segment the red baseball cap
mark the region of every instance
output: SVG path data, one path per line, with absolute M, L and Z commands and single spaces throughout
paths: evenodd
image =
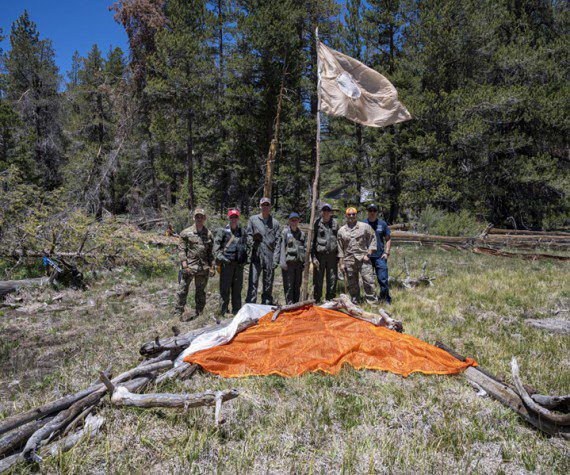
M 240 214 L 239 210 L 235 209 L 230 209 L 227 214 L 228 218 L 235 216 L 239 217 L 240 215 Z

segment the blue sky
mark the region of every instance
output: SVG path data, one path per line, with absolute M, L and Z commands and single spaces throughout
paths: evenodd
M 2 43 L 2 47 L 5 51 L 9 49 L 9 36 L 11 25 L 27 8 L 31 19 L 37 24 L 41 39 L 48 38 L 52 40 L 56 56 L 56 62 L 63 77 L 70 68 L 72 53 L 76 50 L 84 57 L 96 42 L 105 55 L 108 51 L 110 46 L 119 46 L 127 53 L 127 37 L 122 27 L 114 21 L 112 12 L 108 11 L 108 7 L 113 4 L 113 0 L 0 0 L 0 25 L 6 38 Z

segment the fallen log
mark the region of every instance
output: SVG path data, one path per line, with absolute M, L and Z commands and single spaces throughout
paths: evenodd
M 392 319 L 388 313 L 383 309 L 378 309 L 379 315 L 365 311 L 353 303 L 348 295 L 342 294 L 337 298 L 333 299 L 333 302 L 338 306 L 334 308 L 338 310 L 344 310 L 349 315 L 355 318 L 369 322 L 376 326 L 384 326 L 394 331 L 403 332 L 403 325 L 400 321 Z
M 49 417 L 40 420 L 32 421 L 9 432 L 0 438 L 0 457 L 11 453 L 22 447 L 30 436 L 53 419 L 53 417 Z
M 2 298 L 6 295 L 10 293 L 15 292 L 19 289 L 23 287 L 28 287 L 41 286 L 46 284 L 50 281 L 48 277 L 41 277 L 39 278 L 35 278 L 18 280 L 14 280 L 0 281 L 0 298 Z
M 69 408 L 60 412 L 47 424 L 34 433 L 28 440 L 22 452 L 22 455 L 26 461 L 42 462 L 42 458 L 37 453 L 38 449 L 44 440 L 51 437 L 56 433 L 63 429 L 87 408 L 98 404 L 105 394 L 107 390 L 106 386 L 102 384 L 103 388 L 96 391 L 71 405 Z M 148 377 L 142 377 L 127 381 L 121 386 L 128 390 L 133 391 L 143 388 L 151 379 Z
M 527 230 L 505 229 L 492 227 L 488 230 L 488 234 L 511 235 L 522 235 L 541 236 L 545 236 L 565 237 L 570 239 L 570 233 L 562 231 L 533 231 Z
M 158 385 L 170 380 L 177 378 L 183 379 L 188 378 L 196 371 L 198 366 L 194 364 L 191 364 L 184 362 L 170 369 L 164 373 L 160 374 L 155 380 L 155 384 Z
M 152 356 L 165 351 L 170 351 L 175 356 L 191 344 L 194 339 L 201 335 L 212 331 L 216 331 L 227 326 L 232 322 L 233 318 L 229 318 L 217 324 L 194 330 L 189 332 L 162 339 L 157 338 L 142 345 L 139 351 L 142 356 Z
M 570 395 L 562 396 L 549 396 L 538 394 L 531 394 L 530 398 L 531 397 L 535 402 L 548 409 L 555 409 L 559 410 L 563 412 L 568 412 L 570 408 Z
M 311 306 L 315 304 L 315 300 L 311 299 L 303 301 L 292 304 L 281 306 L 278 305 L 272 317 L 272 321 L 275 321 L 278 317 L 280 313 L 295 310 L 302 307 Z
M 131 392 L 123 386 L 117 386 L 110 400 L 114 405 L 127 406 L 146 408 L 164 407 L 171 408 L 191 408 L 203 406 L 214 406 L 216 403 L 216 392 L 210 391 L 194 394 L 176 394 L 166 393 L 144 394 L 136 394 Z M 220 398 L 223 403 L 239 396 L 238 390 L 233 389 L 232 390 L 222 391 Z
M 561 261 L 566 262 L 570 261 L 570 256 L 564 256 L 552 254 L 542 253 L 533 253 L 511 252 L 491 248 L 487 247 L 473 247 L 472 252 L 479 254 L 484 254 L 494 256 L 506 257 L 515 258 L 520 258 L 526 260 L 541 260 L 548 259 L 557 260 Z
M 445 245 L 457 247 L 470 248 L 475 246 L 486 247 L 496 247 L 494 248 L 508 247 L 526 249 L 533 249 L 547 247 L 551 249 L 566 250 L 570 250 L 570 238 L 549 236 L 512 236 L 488 235 L 484 238 L 476 237 L 444 236 L 423 234 L 399 231 L 392 231 L 391 236 L 394 243 L 415 243 L 423 245 Z
M 510 387 L 505 383 L 500 382 L 498 378 L 494 377 L 488 373 L 482 371 L 480 367 L 468 367 L 463 374 L 469 383 L 482 389 L 493 398 L 510 408 L 518 414 L 529 423 L 546 434 L 566 438 L 570 437 L 570 427 L 556 424 L 544 419 L 539 415 L 527 408 L 519 395 Z M 465 358 L 447 347 L 441 347 L 436 341 L 436 345 L 456 358 L 465 362 Z
M 104 389 L 104 385 L 98 383 L 88 388 L 71 395 L 65 396 L 59 399 L 35 408 L 29 411 L 9 417 L 0 421 L 0 434 L 5 433 L 28 422 L 59 412 L 68 408 L 73 404 L 82 399 L 99 390 Z M 141 375 L 148 374 L 161 369 L 171 368 L 172 362 L 167 360 L 145 365 L 142 364 L 121 374 L 112 380 L 115 383 L 119 383 Z
M 511 363 L 512 378 L 517 392 L 522 399 L 524 403 L 528 408 L 541 416 L 545 420 L 556 424 L 565 426 L 570 425 L 570 414 L 557 414 L 542 406 L 533 400 L 524 387 L 520 378 L 519 373 L 520 371 L 516 357 L 513 356 Z
M 84 438 L 92 439 L 98 436 L 105 421 L 104 417 L 96 416 L 89 416 L 86 420 L 83 428 L 76 432 L 67 436 L 40 449 L 40 459 L 50 456 L 55 456 L 58 454 L 71 449 Z M 0 460 L 0 473 L 6 471 L 16 464 L 25 460 L 22 452 Z

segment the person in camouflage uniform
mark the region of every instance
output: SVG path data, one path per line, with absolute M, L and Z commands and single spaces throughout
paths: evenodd
M 180 234 L 180 239 L 178 247 L 182 273 L 177 294 L 176 313 L 182 320 L 190 283 L 195 280 L 195 302 L 196 310 L 195 315 L 191 316 L 188 321 L 200 315 L 204 308 L 206 303 L 206 294 L 205 290 L 207 285 L 209 276 L 213 276 L 215 272 L 213 254 L 213 235 L 205 226 L 206 217 L 205 210 L 198 208 L 194 211 L 195 224 L 192 226 L 183 230 Z
M 247 293 L 246 303 L 256 303 L 259 278 L 263 273 L 262 286 L 262 304 L 273 305 L 273 299 L 272 294 L 275 268 L 279 265 L 279 257 L 281 233 L 281 227 L 278 221 L 270 215 L 270 210 L 271 204 L 269 198 L 264 197 L 260 200 L 261 214 L 253 216 L 249 219 L 247 229 L 248 239 L 251 251 L 251 260 L 249 272 L 248 292 Z
M 347 223 L 339 229 L 337 238 L 338 243 L 339 266 L 348 282 L 348 288 L 352 301 L 356 303 L 360 303 L 360 295 L 359 276 L 362 276 L 365 298 L 368 303 L 372 304 L 376 301 L 374 277 L 374 270 L 370 261 L 370 255 L 377 250 L 376 236 L 374 231 L 368 224 L 356 221 L 357 211 L 354 207 L 346 210 Z
M 313 240 L 311 251 L 314 272 L 313 277 L 314 286 L 313 291 L 313 297 L 316 302 L 320 302 L 322 297 L 323 281 L 326 274 L 326 300 L 332 300 L 336 295 L 336 290 L 338 278 L 338 251 L 337 236 L 339 227 L 336 219 L 332 218 L 332 208 L 328 203 L 324 203 L 321 208 L 321 217 L 315 221 L 313 233 Z
M 300 301 L 300 293 L 305 256 L 305 249 L 306 239 L 305 234 L 298 226 L 300 217 L 295 211 L 289 215 L 289 225 L 283 229 L 281 236 L 281 242 L 279 258 L 279 264 L 282 269 L 282 274 L 285 294 L 286 304 L 292 304 Z
M 215 237 L 213 250 L 217 263 L 221 266 L 220 271 L 220 280 L 219 284 L 221 303 L 220 313 L 222 317 L 228 312 L 231 294 L 232 311 L 234 315 L 239 311 L 242 305 L 241 294 L 243 286 L 243 274 L 245 263 L 247 262 L 248 252 L 247 235 L 245 230 L 239 224 L 240 212 L 236 209 L 231 209 L 228 213 L 229 225 L 224 228 L 219 229 Z

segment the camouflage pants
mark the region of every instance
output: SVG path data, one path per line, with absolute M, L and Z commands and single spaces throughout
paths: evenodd
M 190 275 L 183 275 L 180 281 L 177 296 L 176 312 L 182 314 L 184 310 L 187 301 L 187 297 L 190 285 L 193 279 L 195 280 L 195 297 L 196 313 L 199 314 L 203 311 L 206 303 L 206 294 L 205 290 L 207 285 L 209 276 L 208 272 Z
M 365 300 L 369 303 L 374 303 L 376 298 L 375 291 L 375 276 L 373 267 L 370 262 L 356 261 L 347 261 L 345 264 L 348 281 L 348 289 L 352 300 L 356 303 L 360 303 L 360 287 L 359 278 L 361 275 L 364 289 Z

